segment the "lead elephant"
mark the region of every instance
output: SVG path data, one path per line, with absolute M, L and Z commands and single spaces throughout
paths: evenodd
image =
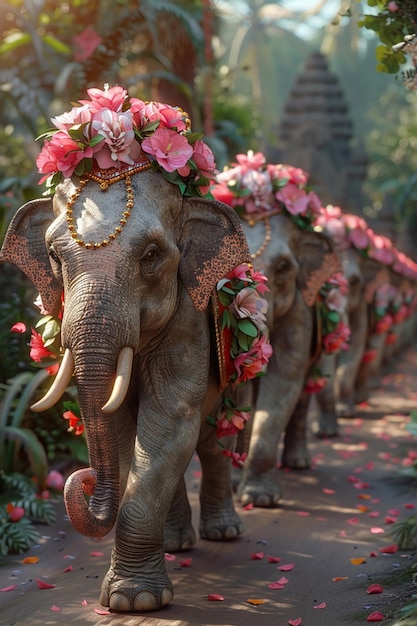
M 234 539 L 243 530 L 232 503 L 230 464 L 215 441 L 215 430 L 204 421 L 209 413 L 213 416 L 221 403 L 209 300 L 217 282 L 236 266 L 248 260 L 249 251 L 236 213 L 217 201 L 182 195 L 189 182 L 206 180 L 200 169 L 193 173 L 189 149 L 182 160 L 176 151 L 176 169 L 188 167 L 178 186 L 164 179 L 170 154 L 167 146 L 160 163 L 143 154 L 145 144 L 135 147 L 134 164 L 126 162 L 128 156 L 126 111 L 138 111 L 149 121 L 147 105 L 116 89 L 88 91 L 93 102 L 58 120 L 60 127 L 83 114 L 82 136 L 77 132 L 78 149 L 69 134 L 47 143 L 37 163 L 44 173 L 49 167 L 59 180 L 53 198 L 34 201 L 22 206 L 10 224 L 1 253 L 0 261 L 14 263 L 30 277 L 40 292 L 45 310 L 57 315 L 64 294 L 61 339 L 65 352 L 59 372 L 47 395 L 32 408 L 42 411 L 59 399 L 74 371 L 91 466 L 70 476 L 65 487 L 65 500 L 71 522 L 78 531 L 90 537 L 103 537 L 117 523 L 110 568 L 102 584 L 100 603 L 117 611 L 153 610 L 170 602 L 174 592 L 165 567 L 164 527 L 175 492 L 180 500 L 181 518 L 169 518 L 168 538 L 182 548 L 194 543 L 190 512 L 182 476 L 196 447 L 203 467 L 200 532 L 205 539 Z M 160 128 L 170 133 L 159 135 L 153 116 L 153 137 L 173 143 L 183 137 L 168 126 L 173 114 L 176 128 L 185 116 L 164 105 L 164 117 L 157 118 Z M 77 177 L 75 169 L 91 155 L 93 169 Z M 79 150 L 81 141 L 85 142 L 78 160 L 66 149 Z M 105 143 L 101 140 L 113 122 L 113 132 Z M 190 144 L 195 160 L 199 154 L 196 146 Z M 93 132 L 95 120 L 99 126 L 99 138 Z M 66 166 L 64 179 L 60 176 L 62 163 Z
M 306 174 L 297 168 L 283 165 L 268 165 L 261 153 L 246 155 L 237 155 L 238 162 L 217 177 L 218 184 L 212 192 L 216 197 L 233 206 L 242 217 L 242 225 L 248 241 L 254 267 L 268 277 L 269 295 L 268 322 L 273 355 L 269 362 L 266 376 L 241 391 L 247 393 L 246 402 L 256 407 L 251 424 L 250 441 L 242 443 L 248 447 L 248 455 L 243 467 L 238 490 L 242 504 L 252 503 L 256 506 L 268 507 L 277 505 L 281 497 L 277 464 L 278 449 L 281 437 L 285 432 L 282 465 L 295 468 L 307 468 L 311 464 L 306 442 L 307 414 L 311 392 L 324 380 L 315 371 L 322 349 L 323 327 L 318 305 L 319 290 L 340 271 L 341 267 L 330 238 L 312 229 L 321 209 L 317 196 L 305 190 Z M 340 322 L 340 309 L 335 297 L 335 333 L 327 335 L 340 345 L 347 337 L 342 336 L 345 329 Z M 339 291 L 334 283 L 334 294 Z

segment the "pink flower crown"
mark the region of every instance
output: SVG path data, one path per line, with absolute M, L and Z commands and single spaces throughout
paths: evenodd
M 98 170 L 115 171 L 134 171 L 135 165 L 148 159 L 154 171 L 161 172 L 168 181 L 179 186 L 181 193 L 188 196 L 206 196 L 216 172 L 214 155 L 199 133 L 191 132 L 191 123 L 186 113 L 179 108 L 156 102 L 145 102 L 137 98 L 129 97 L 126 90 L 119 86 L 111 87 L 105 85 L 103 90 L 92 88 L 87 90 L 90 100 L 81 100 L 70 111 L 51 119 L 55 127 L 39 137 L 45 140 L 43 147 L 36 161 L 40 174 L 44 174 L 39 183 L 46 182 L 49 191 L 53 191 L 63 178 L 69 178 L 73 175 L 82 176 Z
M 315 192 L 306 189 L 308 174 L 301 169 L 289 165 L 277 164 L 268 164 L 263 153 L 259 152 L 248 151 L 248 154 L 236 154 L 237 161 L 216 176 L 216 182 L 211 191 L 215 198 L 224 202 L 235 209 L 240 216 L 252 221 L 278 213 L 286 212 L 299 227 L 308 230 L 313 230 L 314 224 L 322 209 L 320 200 Z

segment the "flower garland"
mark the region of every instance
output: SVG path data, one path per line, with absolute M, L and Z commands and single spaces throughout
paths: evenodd
M 332 354 L 344 350 L 348 350 L 351 331 L 350 327 L 345 323 L 343 319 L 346 315 L 348 286 L 348 282 L 342 272 L 338 272 L 322 285 L 319 291 L 316 303 L 316 313 L 321 332 L 320 352 L 327 354 Z M 316 393 L 325 387 L 330 377 L 329 375 L 323 375 L 319 367 L 314 367 L 313 371 L 308 375 L 304 387 L 304 391 L 309 394 Z
M 266 321 L 267 304 L 264 295 L 268 290 L 265 276 L 259 272 L 254 272 L 248 264 L 242 264 L 235 268 L 223 279 L 218 282 L 216 290 L 218 299 L 219 317 L 219 324 L 225 355 L 225 373 L 229 384 L 236 386 L 264 373 L 265 369 L 273 350 L 269 342 Z M 61 311 L 57 317 L 45 315 L 40 296 L 35 303 L 43 315 L 31 331 L 30 348 L 30 356 L 38 367 L 45 367 L 51 375 L 56 374 L 64 352 L 60 340 L 64 301 Z M 209 417 L 208 422 L 216 428 L 216 434 L 218 438 L 238 432 L 250 416 L 251 407 L 237 408 L 232 399 L 225 396 L 221 414 L 215 419 Z M 64 402 L 64 406 L 67 410 L 62 416 L 69 421 L 69 431 L 81 436 L 84 430 L 78 405 L 73 402 Z M 11 328 L 12 332 L 26 333 L 26 325 L 22 322 L 18 322 Z M 236 463 L 236 454 L 232 461 Z
M 308 174 L 299 168 L 288 165 L 279 164 L 275 165 L 268 164 L 263 153 L 259 152 L 248 151 L 247 154 L 236 154 L 236 162 L 217 175 L 216 182 L 211 191 L 214 197 L 233 207 L 239 215 L 249 220 L 273 215 L 284 211 L 301 229 L 313 230 L 313 225 L 321 210 L 321 203 L 314 191 L 309 191 L 306 186 L 308 178 Z
M 220 343 L 223 347 L 223 353 L 225 358 L 224 371 L 226 382 L 235 387 L 265 373 L 265 369 L 272 352 L 272 347 L 269 342 L 266 324 L 267 303 L 263 295 L 269 290 L 266 284 L 267 278 L 263 273 L 253 271 L 252 267 L 245 263 L 238 266 L 217 284 L 219 330 L 221 334 Z M 209 416 L 207 422 L 215 428 L 217 438 L 238 433 L 250 416 L 250 407 L 238 408 L 231 397 L 225 396 L 221 414 L 215 418 Z
M 103 90 L 93 88 L 86 90 L 90 100 L 80 100 L 70 111 L 51 119 L 55 127 L 39 137 L 45 140 L 43 147 L 36 161 L 40 173 L 44 174 L 39 183 L 45 182 L 50 193 L 65 178 L 88 175 L 95 171 L 112 173 L 135 171 L 135 166 L 148 161 L 153 170 L 161 173 L 170 182 L 176 184 L 184 196 L 206 196 L 216 172 L 214 155 L 199 133 L 191 131 L 191 123 L 187 114 L 178 107 L 156 102 L 146 102 L 128 95 L 126 90 L 119 86 L 110 88 L 106 83 Z

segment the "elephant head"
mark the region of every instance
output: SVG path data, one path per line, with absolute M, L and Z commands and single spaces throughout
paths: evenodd
M 174 318 L 178 332 L 194 325 L 191 315 L 203 317 L 216 282 L 237 265 L 248 260 L 249 254 L 239 219 L 233 211 L 218 201 L 183 197 L 177 186 L 165 181 L 159 173 L 147 171 L 132 175 L 130 192 L 125 180 L 114 182 L 104 192 L 94 180 L 80 191 L 80 179 L 75 176 L 59 184 L 52 199 L 33 201 L 21 207 L 10 224 L 1 253 L 0 261 L 14 263 L 30 278 L 40 292 L 44 308 L 53 315 L 60 309 L 62 294 L 64 299 L 61 339 L 65 355 L 56 379 L 47 395 L 32 408 L 39 411 L 46 409 L 61 396 L 74 371 L 78 390 L 81 413 L 84 423 L 92 471 L 83 472 L 67 481 L 66 500 L 70 519 L 80 532 L 89 536 L 102 536 L 109 532 L 117 516 L 120 496 L 129 468 L 132 449 L 123 451 L 125 461 L 121 460 L 118 449 L 119 429 L 136 429 L 136 416 L 131 409 L 133 394 L 141 393 L 130 382 L 132 368 L 137 369 L 143 354 L 158 354 L 158 346 L 164 340 L 164 351 L 159 356 L 162 372 L 170 358 L 168 337 Z M 184 346 L 184 359 L 196 359 L 195 368 L 200 368 L 201 354 L 194 354 Z M 134 200 L 127 223 L 123 218 L 129 198 Z M 181 351 L 181 337 L 175 337 L 173 350 Z M 87 508 L 81 484 L 91 497 Z M 178 321 L 179 311 L 186 312 L 184 319 Z M 207 345 L 201 338 L 201 348 L 207 352 Z M 197 388 L 194 395 L 199 396 L 203 393 Z

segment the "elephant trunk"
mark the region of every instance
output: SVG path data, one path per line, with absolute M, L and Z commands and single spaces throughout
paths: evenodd
M 65 486 L 64 495 L 68 515 L 74 528 L 82 534 L 91 537 L 103 537 L 113 528 L 117 517 L 120 500 L 120 481 L 118 439 L 118 429 L 123 427 L 123 418 L 121 406 L 125 398 L 129 386 L 133 356 L 133 349 L 125 346 L 119 353 L 117 369 L 112 392 L 114 372 L 106 358 L 97 360 L 94 355 L 84 357 L 79 355 L 75 357 L 75 369 L 77 373 L 77 385 L 82 419 L 84 424 L 91 467 L 74 472 L 68 479 Z M 87 504 L 86 495 L 90 497 Z

